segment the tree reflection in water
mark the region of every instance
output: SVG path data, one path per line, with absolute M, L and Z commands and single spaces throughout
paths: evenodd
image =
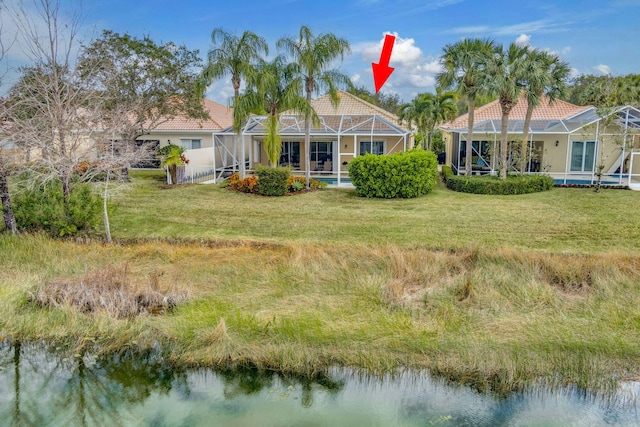
M 269 391 L 275 387 L 300 389 L 300 406 L 307 408 L 313 405 L 315 393 L 319 391 L 330 394 L 338 393 L 344 386 L 344 382 L 334 380 L 323 374 L 310 378 L 247 367 L 218 371 L 200 370 L 190 371 L 166 364 L 158 352 L 139 352 L 127 351 L 97 358 L 88 353 L 68 355 L 43 346 L 16 341 L 0 343 L 0 420 L 11 420 L 8 424 L 17 426 L 44 425 L 78 425 L 82 426 L 103 425 L 118 426 L 136 422 L 135 412 L 152 396 L 170 396 L 182 400 L 189 400 L 191 393 L 191 381 L 196 381 L 199 375 L 214 376 L 221 381 L 223 398 L 228 401 Z

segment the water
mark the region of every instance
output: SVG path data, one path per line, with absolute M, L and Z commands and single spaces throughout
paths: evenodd
M 338 426 L 597 426 L 640 426 L 639 405 L 634 396 L 640 391 L 639 383 L 626 383 L 617 395 L 603 399 L 569 388 L 556 391 L 537 389 L 503 398 L 478 393 L 466 387 L 448 385 L 421 372 L 407 372 L 382 378 L 357 374 L 347 369 L 332 369 L 327 375 L 311 380 L 248 369 L 227 371 L 173 369 L 158 356 L 124 355 L 98 359 L 86 354 L 64 357 L 30 345 L 0 345 L 0 425 L 105 426 Z

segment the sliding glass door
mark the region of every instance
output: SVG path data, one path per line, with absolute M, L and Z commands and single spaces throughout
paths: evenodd
M 584 142 L 580 141 L 572 141 L 571 161 L 570 168 L 570 172 L 594 172 L 596 144 L 595 141 L 588 141 Z

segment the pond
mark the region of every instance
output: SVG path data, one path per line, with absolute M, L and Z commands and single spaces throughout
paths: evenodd
M 636 396 L 640 389 L 640 383 L 624 383 L 617 395 L 601 398 L 570 388 L 555 390 L 539 388 L 501 398 L 476 392 L 466 387 L 448 385 L 421 372 L 408 372 L 380 377 L 360 374 L 348 369 L 336 368 L 312 380 L 252 369 L 222 371 L 172 368 L 156 354 L 138 355 L 127 353 L 97 359 L 89 354 L 64 356 L 29 344 L 0 344 L 0 425 L 93 426 L 344 426 L 535 426 L 606 425 L 625 426 L 640 425 L 639 405 Z

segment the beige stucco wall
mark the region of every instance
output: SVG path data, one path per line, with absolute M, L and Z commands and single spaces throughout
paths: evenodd
M 570 162 L 572 142 L 577 141 L 596 141 L 595 131 L 583 130 L 569 135 L 565 134 L 533 135 L 534 155 L 540 162 L 540 168 L 541 172 L 558 173 L 570 172 Z M 602 160 L 604 161 L 604 172 L 607 173 L 618 159 L 621 153 L 621 135 L 601 135 L 596 150 L 596 164 Z M 450 167 L 453 156 L 452 134 L 443 131 L 443 137 L 445 141 L 445 150 L 447 154 L 447 163 Z M 493 141 L 494 135 L 481 135 L 475 134 L 475 139 Z M 509 135 L 510 140 L 514 139 L 514 135 Z M 465 140 L 461 139 L 460 144 L 464 144 Z M 496 139 L 499 140 L 500 136 L 496 134 Z
M 202 148 L 212 147 L 213 145 L 212 132 L 164 132 L 152 131 L 151 133 L 143 135 L 136 139 L 141 140 L 160 140 L 160 147 L 170 144 L 180 145 L 180 139 L 200 139 Z

